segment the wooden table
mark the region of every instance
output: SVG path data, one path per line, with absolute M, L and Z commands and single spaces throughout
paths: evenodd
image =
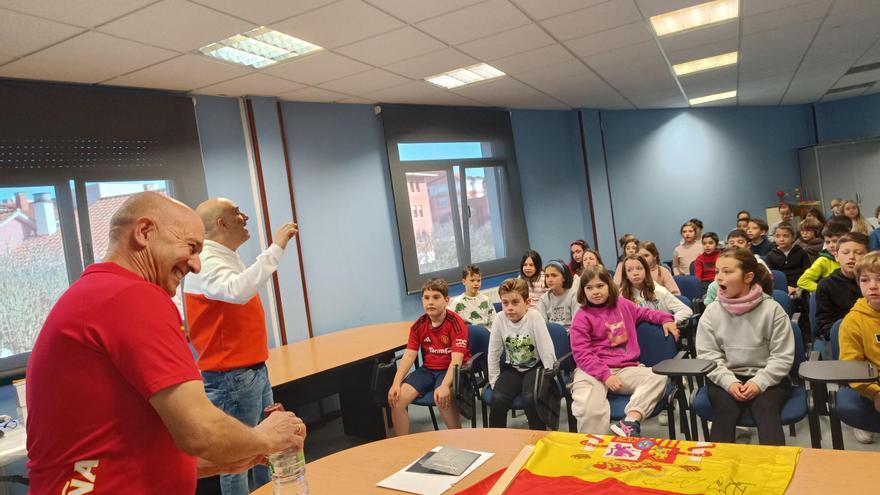
M 322 398 L 339 393 L 345 433 L 373 440 L 385 438 L 385 425 L 381 410 L 373 401 L 371 393 L 372 368 L 375 359 L 387 357 L 406 346 L 411 322 L 397 322 L 365 326 L 331 333 L 283 346 L 270 349 L 267 363 L 269 378 L 276 401 L 283 403 L 286 409 L 316 401 Z
M 348 449 L 307 464 L 307 475 L 311 495 L 364 494 L 373 493 L 390 495 L 403 493 L 376 487 L 376 483 L 404 467 L 432 448 L 439 445 L 493 452 L 494 456 L 446 493 L 451 494 L 470 486 L 499 469 L 508 465 L 525 444 L 537 442 L 546 432 L 515 429 L 463 429 L 424 432 L 375 442 Z M 868 452 L 802 449 L 792 481 L 786 493 L 799 495 L 856 494 L 872 493 L 877 489 L 872 475 L 880 465 L 880 454 Z M 253 495 L 272 495 L 272 487 L 271 482 L 256 491 Z

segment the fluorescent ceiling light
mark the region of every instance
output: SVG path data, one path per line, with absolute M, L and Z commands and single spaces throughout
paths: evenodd
M 261 27 L 200 48 L 200 52 L 208 56 L 222 60 L 259 69 L 286 59 L 310 53 L 321 49 L 321 47 L 277 31 L 272 30 L 265 27 Z
M 677 76 L 681 76 L 718 68 L 730 65 L 736 64 L 738 60 L 738 52 L 731 52 L 715 56 L 686 62 L 672 66 Z
M 717 23 L 738 17 L 739 13 L 739 0 L 717 0 L 650 17 L 650 21 L 658 37 L 673 33 L 687 30 L 710 24 Z
M 450 89 L 481 81 L 492 79 L 506 75 L 503 72 L 485 63 L 481 63 L 472 66 L 456 69 L 425 78 L 427 82 L 446 89 Z
M 728 99 L 736 97 L 737 93 L 738 92 L 735 90 L 730 91 L 694 98 L 689 99 L 689 103 L 694 106 L 710 102 Z

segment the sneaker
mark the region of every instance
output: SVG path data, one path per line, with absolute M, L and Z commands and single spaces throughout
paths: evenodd
M 659 424 L 664 426 L 668 425 L 668 413 L 665 409 L 659 413 L 657 417 L 658 421 Z
M 610 426 L 611 430 L 617 435 L 623 437 L 640 437 L 640 423 L 637 421 L 632 421 L 620 420 L 620 421 Z
M 874 443 L 874 433 L 869 431 L 861 430 L 862 429 L 853 428 L 853 432 L 856 439 L 859 443 L 864 444 L 870 444 Z

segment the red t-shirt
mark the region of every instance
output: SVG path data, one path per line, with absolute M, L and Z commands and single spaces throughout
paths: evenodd
M 429 317 L 424 313 L 411 327 L 407 348 L 409 350 L 418 350 L 422 348 L 423 366 L 432 370 L 446 370 L 450 365 L 453 352 L 460 352 L 464 354 L 463 365 L 469 359 L 468 344 L 468 328 L 460 316 L 454 312 L 447 310 L 445 319 L 439 327 L 434 328 Z
M 172 385 L 201 379 L 185 340 L 178 311 L 166 291 L 113 263 L 92 264 L 61 297 L 50 312 L 32 351 L 27 369 L 28 405 L 27 438 L 31 494 L 193 494 L 196 486 L 196 458 L 179 450 L 160 418 L 148 401 L 152 395 Z

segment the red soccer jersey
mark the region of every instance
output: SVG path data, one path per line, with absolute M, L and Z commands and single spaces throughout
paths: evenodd
M 454 312 L 447 310 L 444 322 L 439 327 L 434 328 L 429 317 L 425 313 L 411 326 L 409 339 L 407 345 L 407 350 L 422 350 L 423 366 L 432 370 L 448 370 L 453 352 L 460 352 L 464 354 L 463 365 L 469 359 L 468 342 L 468 328 L 460 316 Z
M 170 298 L 160 287 L 113 263 L 92 264 L 61 297 L 50 312 L 33 349 L 27 370 L 28 404 L 27 439 L 31 494 L 193 494 L 196 483 L 196 459 L 178 449 L 168 431 L 148 400 L 154 394 L 170 386 L 201 378 L 185 340 L 178 311 Z

